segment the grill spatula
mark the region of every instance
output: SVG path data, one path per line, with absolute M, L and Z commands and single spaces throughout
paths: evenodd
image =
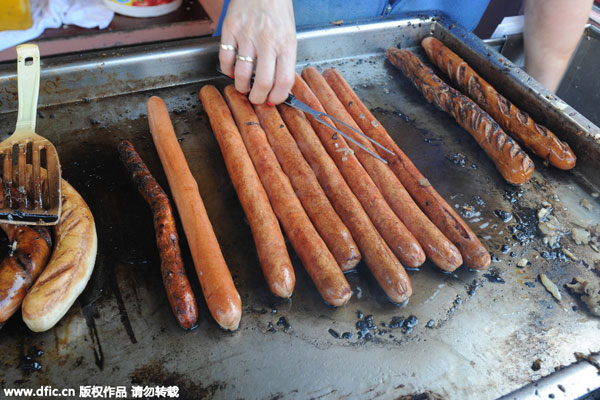
M 9 138 L 0 143 L 0 178 L 2 185 L 2 193 L 0 197 L 0 222 L 13 224 L 50 225 L 58 223 L 61 207 L 61 171 L 58 155 L 55 148 L 51 142 L 35 133 L 36 117 L 40 75 L 40 57 L 37 45 L 26 44 L 17 46 L 18 80 L 18 113 L 16 129 Z

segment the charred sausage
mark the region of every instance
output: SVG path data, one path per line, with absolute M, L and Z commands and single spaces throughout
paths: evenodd
M 130 141 L 123 140 L 119 146 L 118 150 L 120 158 L 130 174 L 134 184 L 138 191 L 150 207 L 152 211 L 157 245 L 161 261 L 161 273 L 170 306 L 180 326 L 185 329 L 191 329 L 196 326 L 198 318 L 197 303 L 186 274 L 181 256 L 177 231 L 170 203 L 166 194 L 152 175 Z
M 431 61 L 444 72 L 459 89 L 473 100 L 495 120 L 504 130 L 537 155 L 556 167 L 565 170 L 573 168 L 576 163 L 576 157 L 568 145 L 557 138 L 555 134 L 545 127 L 535 123 L 529 115 L 518 108 L 499 93 L 461 58 L 437 39 L 432 37 L 426 37 L 421 43 Z
M 10 251 L 0 264 L 0 327 L 19 309 L 29 289 L 46 266 L 51 252 L 51 239 L 49 230 L 43 226 L 33 227 L 4 224 L 0 226 L 5 232 L 11 245 Z
M 403 72 L 406 77 L 420 90 L 427 100 L 453 116 L 460 126 L 467 130 L 490 157 L 505 180 L 510 183 L 519 185 L 527 181 L 532 175 L 534 168 L 533 162 L 514 140 L 509 137 L 491 117 L 470 99 L 446 84 L 428 67 L 423 64 L 411 51 L 391 48 L 386 51 L 387 59 Z

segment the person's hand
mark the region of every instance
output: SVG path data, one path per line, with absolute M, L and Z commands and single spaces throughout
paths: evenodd
M 237 55 L 250 58 L 256 60 L 256 68 L 254 84 L 250 89 L 250 81 L 253 71 L 254 63 L 236 58 L 236 51 L 220 48 L 219 57 L 221 70 L 231 77 L 235 77 L 235 88 L 242 93 L 250 92 L 249 99 L 254 104 L 268 103 L 272 105 L 279 104 L 286 99 L 294 83 L 296 58 L 296 46 L 295 25 L 292 4 L 292 0 L 231 0 L 222 28 L 221 44 L 230 45 L 237 49 Z
M 585 25 L 588 20 L 594 0 L 527 0 L 525 7 L 524 38 L 525 62 L 525 70 L 534 78 L 551 91 L 556 92 L 571 58 L 584 31 Z

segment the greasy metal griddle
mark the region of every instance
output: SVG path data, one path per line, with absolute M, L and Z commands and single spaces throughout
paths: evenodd
M 575 361 L 574 352 L 600 351 L 600 320 L 589 315 L 579 300 L 562 287 L 575 276 L 598 280 L 593 264 L 600 256 L 587 246 L 576 246 L 567 233 L 560 243 L 580 259 L 576 262 L 543 244 L 535 216 L 543 200 L 553 203 L 553 213 L 567 227 L 600 224 L 598 174 L 599 147 L 593 140 L 599 129 L 556 99 L 473 36 L 442 17 L 413 17 L 310 31 L 299 34 L 298 69 L 309 63 L 321 70 L 335 65 L 432 184 L 463 216 L 495 257 L 490 270 L 482 273 L 461 268 L 453 274 L 443 273 L 428 261 L 417 271 L 409 271 L 415 293 L 404 309 L 389 302 L 363 264 L 347 276 L 355 295 L 345 307 L 335 309 L 324 304 L 292 250 L 297 282 L 292 300 L 279 300 L 270 294 L 262 277 L 252 237 L 197 93 L 203 84 L 225 85 L 214 73 L 218 43 L 215 39 L 189 40 L 126 48 L 107 52 L 44 59 L 38 126 L 58 148 L 65 178 L 82 194 L 94 213 L 100 240 L 95 272 L 83 295 L 56 328 L 40 335 L 29 332 L 17 314 L 0 331 L 0 383 L 2 387 L 75 387 L 82 385 L 178 385 L 183 398 L 390 398 L 427 392 L 454 399 L 494 398 L 512 391 Z M 201 320 L 198 328 L 188 333 L 179 328 L 170 311 L 162 285 L 150 211 L 136 192 L 118 159 L 116 149 L 121 137 L 132 141 L 164 189 L 168 187 L 148 131 L 145 102 L 152 94 L 163 97 L 169 107 L 176 131 L 193 172 L 243 302 L 244 315 L 238 332 L 223 332 L 208 314 L 185 241 L 183 247 L 186 267 L 199 302 Z M 531 181 L 518 188 L 505 183 L 476 142 L 445 113 L 428 104 L 401 73 L 384 61 L 384 48 L 396 45 L 413 48 L 423 58 L 418 41 L 431 32 L 456 50 L 510 97 L 571 142 L 580 160 L 573 172 L 557 171 L 535 158 L 536 170 Z M 0 140 L 12 130 L 16 116 L 14 65 L 0 64 Z M 538 273 L 544 272 L 559 286 L 564 298 L 559 305 L 537 280 Z M 523 269 L 515 265 L 523 256 L 532 262 Z M 585 198 L 595 207 L 589 211 L 578 203 Z M 522 245 L 512 235 L 521 232 Z M 531 369 L 537 359 L 541 368 Z

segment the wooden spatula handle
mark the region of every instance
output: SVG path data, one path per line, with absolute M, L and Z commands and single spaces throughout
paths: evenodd
M 25 44 L 17 46 L 18 64 L 18 108 L 17 131 L 22 130 L 35 131 L 37 106 L 38 101 L 40 74 L 40 57 L 38 45 L 33 44 Z

